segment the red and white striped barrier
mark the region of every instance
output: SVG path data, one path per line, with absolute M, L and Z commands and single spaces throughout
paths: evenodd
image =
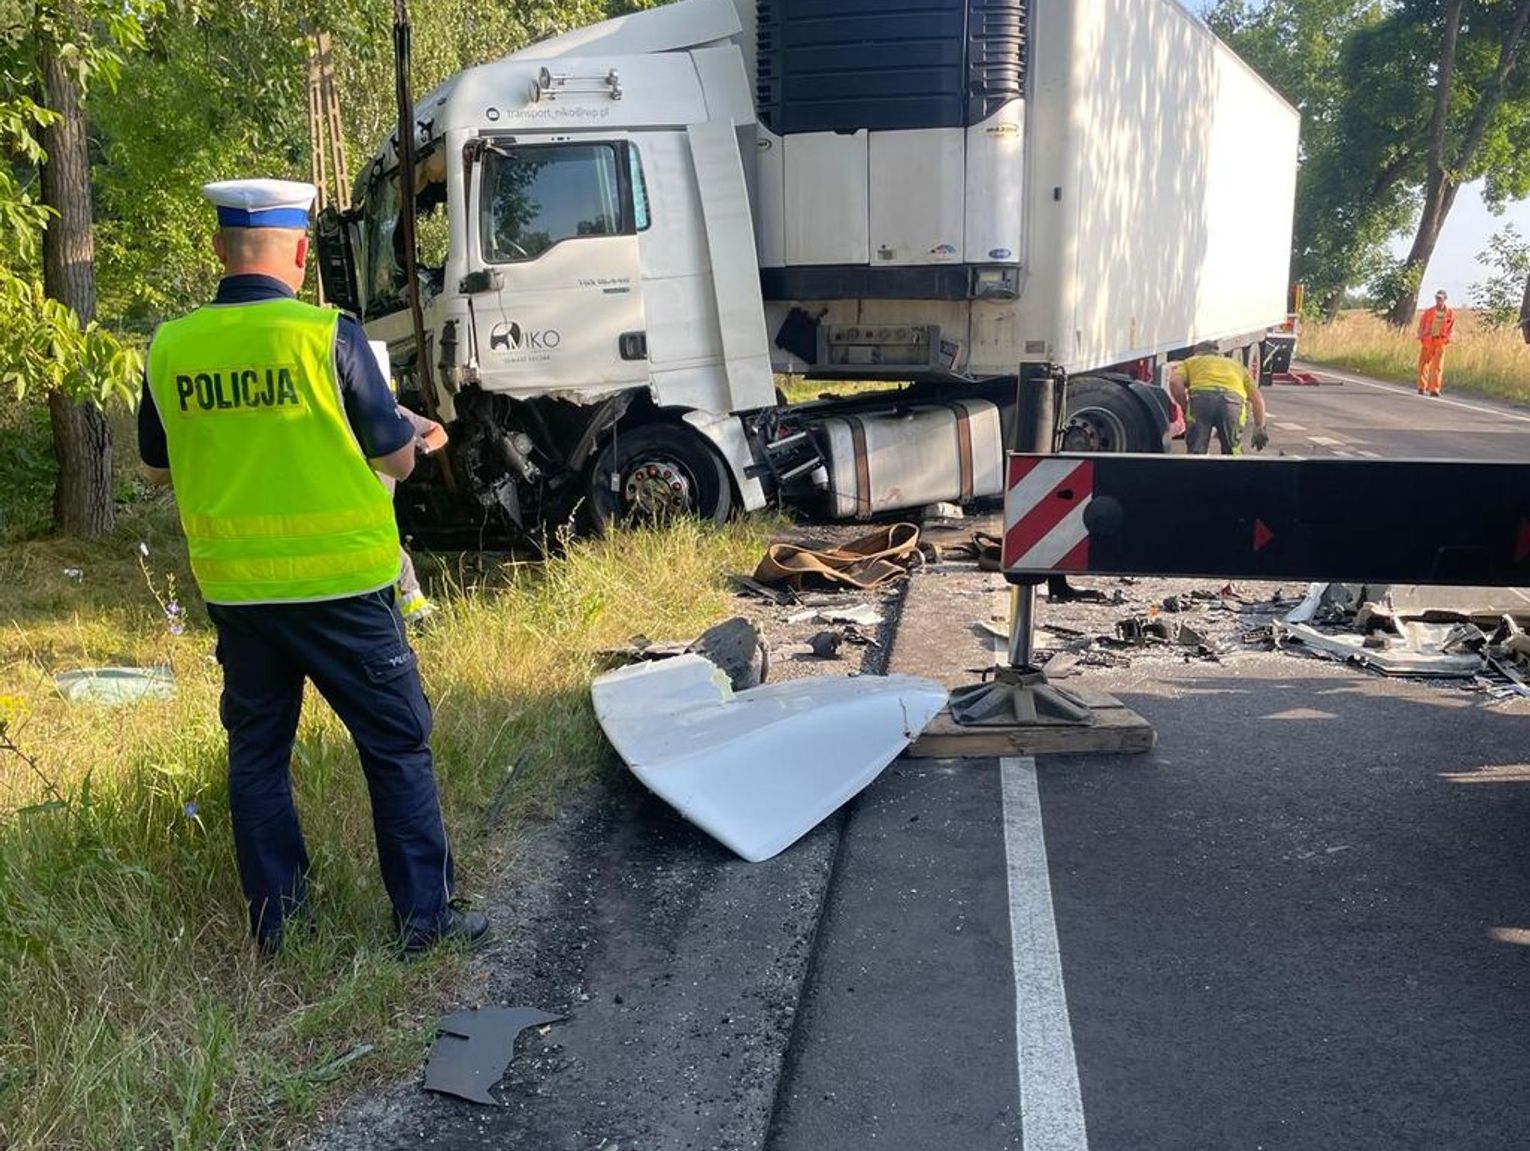
M 1094 461 L 1089 459 L 1024 456 L 1012 456 L 1009 460 L 1005 496 L 1005 529 L 1001 565 L 1006 571 L 1049 572 L 1087 572 L 1089 557 L 1089 534 L 1083 518 L 1093 497 Z
M 1346 582 L 1530 587 L 1530 463 L 1326 458 L 1071 454 L 1014 454 L 1007 460 L 1002 565 L 1007 579 L 1022 585 L 1053 574 L 1206 577 L 1276 580 L 1336 578 Z M 1407 501 L 1356 501 L 1356 492 L 1408 492 Z

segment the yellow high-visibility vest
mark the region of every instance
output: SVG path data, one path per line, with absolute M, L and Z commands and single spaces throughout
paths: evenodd
M 367 462 L 346 417 L 333 355 L 338 313 L 286 298 L 239 305 L 208 305 L 158 328 L 148 356 L 148 384 L 166 432 L 171 473 L 194 574 L 207 602 L 230 604 L 320 601 L 361 594 L 392 586 L 400 572 L 399 540 L 391 500 Z
M 1214 389 L 1229 391 L 1241 398 L 1247 398 L 1251 387 L 1251 379 L 1246 369 L 1228 357 L 1211 354 L 1188 357 L 1182 364 L 1187 390 L 1193 392 Z

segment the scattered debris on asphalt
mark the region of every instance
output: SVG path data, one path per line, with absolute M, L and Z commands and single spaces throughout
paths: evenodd
M 504 1076 L 514 1055 L 517 1038 L 525 1028 L 560 1022 L 564 1017 L 528 1008 L 491 1007 L 464 1011 L 443 1018 L 437 1025 L 437 1035 L 427 1061 L 424 1083 L 425 1090 L 452 1095 L 481 1105 L 498 1106 L 489 1089 Z
M 872 605 L 863 603 L 850 608 L 814 607 L 789 615 L 785 621 L 790 624 L 817 622 L 831 624 L 843 623 L 864 626 L 877 626 L 884 622 L 884 616 Z
M 734 574 L 728 578 L 737 594 L 752 596 L 779 606 L 784 606 L 799 601 L 793 589 L 786 587 L 771 587 L 749 576 Z
M 999 571 L 1001 564 L 1002 538 L 991 531 L 973 529 L 969 524 L 961 522 L 932 522 L 928 519 L 921 525 L 920 551 L 927 563 L 935 564 L 956 563 L 975 563 L 980 571 Z
M 1107 603 L 1115 605 L 1128 603 L 1126 594 L 1118 588 L 1107 595 L 1098 589 L 1086 587 L 1075 587 L 1069 584 L 1065 576 L 1054 576 L 1049 579 L 1047 599 L 1049 603 Z
M 1438 639 L 1422 636 L 1403 639 L 1394 647 L 1386 637 L 1344 633 L 1325 633 L 1308 624 L 1278 624 L 1278 634 L 1284 639 L 1294 640 L 1312 651 L 1386 674 L 1423 677 L 1471 677 L 1483 669 L 1483 659 L 1475 654 L 1455 655 L 1442 652 Z
M 604 649 L 600 653 L 604 666 L 611 667 L 637 662 L 653 662 L 691 653 L 705 656 L 725 672 L 734 690 L 745 690 L 763 683 L 769 674 L 769 650 L 757 626 L 742 617 L 734 617 L 708 628 L 695 641 L 654 641 L 643 635 L 633 636 L 624 647 Z
M 813 656 L 823 659 L 838 659 L 840 647 L 844 641 L 843 635 L 837 631 L 825 631 L 814 634 L 807 642 Z
M 783 586 L 798 590 L 809 587 L 872 589 L 906 579 L 909 567 L 917 558 L 920 529 L 913 524 L 902 523 L 886 526 L 842 545 L 811 546 L 803 543 L 777 541 L 771 544 L 753 575 L 753 580 L 768 587 Z
M 1530 668 L 1530 642 L 1511 613 L 1501 615 L 1492 634 L 1473 620 L 1482 620 L 1481 604 L 1492 603 L 1493 589 L 1441 588 L 1433 599 L 1423 587 L 1406 588 L 1406 608 L 1399 607 L 1389 586 L 1314 582 L 1296 608 L 1245 638 L 1281 649 L 1292 642 L 1317 655 L 1346 662 L 1387 675 L 1470 680 L 1470 685 L 1497 698 L 1529 697 L 1521 669 Z
M 1143 647 L 1156 640 L 1180 646 L 1198 648 L 1207 646 L 1207 638 L 1202 632 L 1188 624 L 1144 617 L 1128 617 L 1117 622 L 1116 629 L 1117 635 L 1122 642 Z
M 707 629 L 685 651 L 702 656 L 721 668 L 727 676 L 733 690 L 740 691 L 756 687 L 765 682 L 769 671 L 769 653 L 758 628 L 743 617 L 735 617 Z
M 807 645 L 812 656 L 822 659 L 838 659 L 841 646 L 848 644 L 859 647 L 882 647 L 880 641 L 862 631 L 853 623 L 844 626 L 818 632 L 807 639 Z
M 1050 681 L 1080 674 L 1080 666 L 1083 658 L 1080 654 L 1069 652 L 1060 652 L 1053 655 L 1041 665 L 1041 670 Z

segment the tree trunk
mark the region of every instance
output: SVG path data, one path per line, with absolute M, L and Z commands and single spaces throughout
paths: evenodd
M 1507 83 L 1516 69 L 1530 23 L 1530 0 L 1521 0 L 1512 23 L 1499 47 L 1499 54 L 1494 73 L 1478 97 L 1459 144 L 1447 166 L 1444 156 L 1445 123 L 1463 0 L 1448 0 L 1436 99 L 1429 130 L 1428 172 L 1424 205 L 1415 239 L 1404 264 L 1403 291 L 1388 312 L 1388 320 L 1400 329 L 1410 326 L 1415 314 L 1418 285 L 1427 267 L 1460 185 L 1456 174 L 1468 171 L 1476 159 L 1492 119 L 1503 102 Z
M 112 494 L 112 450 L 110 427 L 99 407 L 89 402 L 76 402 L 57 390 L 48 396 L 54 450 L 59 470 L 54 490 L 53 517 L 55 530 L 76 538 L 98 538 L 110 534 L 114 525 Z
M 96 302 L 93 261 L 93 229 L 86 128 L 74 76 L 59 58 L 54 45 L 45 41 L 41 59 L 44 100 L 60 118 L 42 131 L 42 142 L 47 158 L 41 173 L 42 201 L 58 214 L 50 221 L 42 240 L 45 294 L 73 309 L 83 325 L 94 319 Z M 58 393 L 49 397 L 53 442 L 59 470 L 53 507 L 55 530 L 72 537 L 93 538 L 109 533 L 113 528 L 111 430 L 100 408 L 91 402 L 80 403 Z
M 1403 266 L 1399 292 L 1388 311 L 1387 320 L 1396 327 L 1408 328 L 1415 316 L 1418 287 L 1438 239 L 1455 190 L 1443 167 L 1444 142 L 1463 0 L 1447 0 L 1433 106 L 1428 130 L 1427 173 L 1424 203 L 1414 240 Z
M 1530 278 L 1527 279 L 1518 321 L 1518 325 L 1525 343 L 1530 345 Z
M 1411 327 L 1417 312 L 1417 295 L 1421 280 L 1429 264 L 1459 187 L 1441 172 L 1431 173 L 1425 191 L 1425 201 L 1418 228 L 1404 264 L 1403 288 L 1389 310 L 1387 319 L 1395 327 L 1405 329 Z

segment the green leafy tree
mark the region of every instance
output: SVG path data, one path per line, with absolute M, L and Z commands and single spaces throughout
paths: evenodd
M 1530 0 L 1444 0 L 1444 4 L 1406 0 L 1382 22 L 1401 51 L 1389 55 L 1385 64 L 1417 79 L 1417 92 L 1400 110 L 1404 118 L 1395 163 L 1419 192 L 1418 220 L 1410 248 L 1386 285 L 1387 319 L 1403 328 L 1414 318 L 1418 287 L 1461 186 L 1484 178 L 1488 204 L 1495 205 L 1530 194 L 1530 69 L 1525 68 L 1526 40 L 1530 33 Z
M 92 210 L 84 101 L 90 92 L 113 87 L 118 77 L 123 53 L 142 44 L 144 23 L 159 11 L 154 3 L 129 5 L 91 0 L 43 0 L 0 9 L 0 222 L 6 226 L 0 236 L 0 381 L 19 397 L 32 388 L 47 392 L 57 469 L 53 516 L 56 530 L 86 538 L 112 529 L 111 438 L 100 404 L 112 396 L 129 396 L 140 367 L 136 355 L 96 323 Z
M 1360 89 L 1375 82 L 1355 36 L 1383 21 L 1384 7 L 1380 0 L 1218 0 L 1204 14 L 1212 28 L 1302 113 L 1301 165 L 1298 177 L 1292 277 L 1308 286 L 1308 298 L 1319 311 L 1333 312 L 1351 284 L 1370 280 L 1386 256 L 1386 238 L 1407 220 L 1407 191 L 1385 175 L 1394 132 L 1386 123 L 1365 124 L 1353 108 Z
M 1483 178 L 1490 206 L 1530 193 L 1530 72 L 1525 65 L 1530 0 L 1268 0 L 1219 0 L 1206 15 L 1211 24 L 1274 83 L 1303 113 L 1303 165 L 1299 181 L 1294 269 L 1321 307 L 1335 308 L 1349 286 L 1368 282 L 1384 314 L 1398 326 L 1410 323 L 1420 282 L 1461 185 Z M 1401 260 L 1390 257 L 1387 240 L 1411 227 L 1414 239 Z
M 1530 243 L 1511 223 L 1504 226 L 1489 240 L 1487 248 L 1476 257 L 1490 272 L 1486 279 L 1470 286 L 1468 294 L 1470 303 L 1482 320 L 1493 327 L 1509 328 L 1518 326 L 1525 287 L 1530 275 Z
M 204 2 L 153 25 L 144 47 L 127 61 L 131 82 L 93 100 L 93 125 L 100 140 L 94 182 L 99 207 L 98 252 L 102 313 L 145 336 L 157 321 L 205 302 L 214 289 L 219 271 L 210 246 L 214 220 L 199 192 L 205 182 L 253 174 L 308 180 L 310 155 L 306 85 L 308 34 L 321 28 L 331 33 L 347 149 L 355 172 L 395 127 L 392 76 L 391 5 L 370 0 L 246 0 L 238 5 Z M 440 0 L 412 5 L 413 36 L 412 83 L 417 99 L 464 67 L 495 60 L 531 42 L 615 14 L 655 5 L 640 0 Z

